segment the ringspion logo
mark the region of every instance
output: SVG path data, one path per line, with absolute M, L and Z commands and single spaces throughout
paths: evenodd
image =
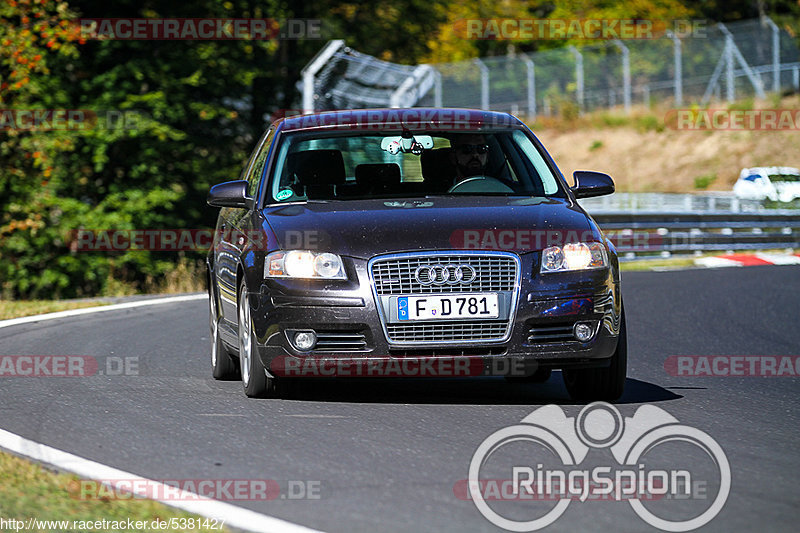
M 548 405 L 535 410 L 518 423 L 495 431 L 479 445 L 470 462 L 467 483 L 470 498 L 483 516 L 497 527 L 516 532 L 537 531 L 554 523 L 572 503 L 599 500 L 625 501 L 640 518 L 653 527 L 672 532 L 690 531 L 708 523 L 716 517 L 726 503 L 731 488 L 731 469 L 724 451 L 713 438 L 701 430 L 682 424 L 665 410 L 649 405 L 640 406 L 632 417 L 624 417 L 612 404 L 598 402 L 585 406 L 576 417 L 567 417 L 563 409 L 555 405 Z M 681 445 L 681 453 L 665 453 L 659 462 L 659 452 L 670 445 Z M 605 456 L 599 464 L 588 465 L 590 454 Z M 676 456 L 684 460 L 692 469 L 673 464 Z M 464 483 L 457 482 L 453 492 L 458 496 Z M 523 503 L 521 507 L 509 507 L 512 502 Z M 503 487 L 487 493 L 487 487 Z M 613 461 L 607 462 L 608 451 Z

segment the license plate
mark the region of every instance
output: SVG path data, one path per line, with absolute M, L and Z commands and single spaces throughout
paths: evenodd
M 397 315 L 399 320 L 416 320 L 482 318 L 490 319 L 499 317 L 498 295 L 494 293 L 472 293 L 465 294 L 437 295 L 398 297 L 397 301 L 398 311 Z

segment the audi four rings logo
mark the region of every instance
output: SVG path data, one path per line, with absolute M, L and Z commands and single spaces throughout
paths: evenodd
M 417 268 L 414 273 L 414 277 L 422 286 L 439 285 L 443 285 L 448 284 L 452 285 L 460 283 L 468 284 L 475 280 L 477 276 L 475 269 L 469 265 L 464 264 L 458 265 L 445 265 L 437 264 L 435 265 L 423 265 Z

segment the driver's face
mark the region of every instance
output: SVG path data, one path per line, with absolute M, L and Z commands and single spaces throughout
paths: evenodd
M 481 175 L 486 167 L 488 156 L 488 146 L 483 135 L 465 135 L 457 140 L 452 146 L 456 165 L 463 176 L 468 176 Z

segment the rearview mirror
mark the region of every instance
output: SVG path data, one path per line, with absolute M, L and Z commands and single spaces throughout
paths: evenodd
M 576 198 L 585 198 L 594 197 L 611 194 L 615 191 L 615 186 L 612 178 L 608 175 L 603 173 L 592 171 L 574 171 L 573 176 L 576 184 L 571 189 Z
M 247 190 L 248 182 L 244 180 L 236 180 L 215 185 L 210 190 L 207 199 L 208 204 L 215 207 L 249 208 L 252 203 L 252 198 L 247 197 Z
M 431 136 L 427 135 L 423 135 L 411 136 L 410 133 L 406 133 L 402 136 L 391 136 L 383 138 L 381 144 L 382 149 L 394 155 L 401 153 L 413 153 L 417 155 L 421 154 L 423 150 L 433 148 L 434 142 Z

